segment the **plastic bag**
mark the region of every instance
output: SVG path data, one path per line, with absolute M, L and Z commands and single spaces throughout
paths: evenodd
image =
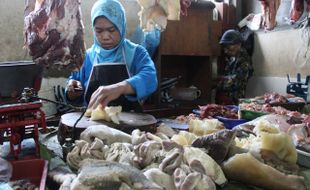
M 153 31 L 147 32 L 143 32 L 140 26 L 138 26 L 132 36 L 131 39 L 132 42 L 139 44 L 146 48 L 146 49 L 151 57 L 153 57 L 159 45 L 160 41 L 160 35 L 161 33 L 159 29 L 154 29 Z
M 0 189 L 3 190 L 13 190 L 13 188 L 7 183 L 5 183 L 1 184 L 0 182 Z
M 291 1 L 293 0 L 281 0 L 281 3 L 278 9 L 276 16 L 276 21 L 279 26 L 283 25 L 290 24 L 290 17 Z
M 12 175 L 12 166 L 9 162 L 4 159 L 0 158 L 0 183 L 5 183 L 9 182 L 10 179 Z

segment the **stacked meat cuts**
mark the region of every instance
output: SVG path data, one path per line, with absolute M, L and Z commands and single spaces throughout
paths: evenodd
M 281 95 L 278 93 L 265 93 L 264 96 L 264 102 L 267 103 L 271 104 L 274 103 L 287 103 L 288 101 L 288 100 L 285 96 Z
M 29 50 L 29 54 L 37 64 L 41 64 L 47 67 L 59 68 L 66 67 L 71 69 L 80 67 L 83 62 L 83 58 L 85 51 L 85 47 L 83 37 L 83 24 L 81 19 L 80 0 L 25 0 L 26 4 L 25 7 L 24 30 L 24 46 Z
M 233 119 L 237 119 L 238 117 L 238 109 L 230 108 L 228 107 L 230 106 L 226 106 L 214 104 L 210 104 L 203 106 L 199 106 L 200 112 L 200 117 L 203 118 L 213 118 L 217 116 L 219 116 Z

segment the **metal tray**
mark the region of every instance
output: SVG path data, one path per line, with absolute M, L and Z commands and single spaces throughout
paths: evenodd
M 181 123 L 173 119 L 161 118 L 163 119 L 159 119 L 158 122 L 161 123 L 165 124 L 166 125 L 171 128 L 176 129 L 183 130 L 187 130 L 189 129 L 189 125 L 184 123 Z
M 308 152 L 297 149 L 296 148 L 298 155 L 297 164 L 298 162 L 298 164 L 307 168 L 310 168 L 310 153 Z

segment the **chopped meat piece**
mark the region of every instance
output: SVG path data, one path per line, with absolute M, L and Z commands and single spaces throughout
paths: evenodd
M 237 132 L 236 131 L 226 130 L 222 130 L 213 134 L 207 135 L 199 138 L 195 140 L 192 144 L 193 147 L 204 148 L 207 152 L 216 162 L 220 164 L 225 159 L 230 147 L 233 143 Z
M 128 189 L 162 190 L 162 188 L 146 178 L 146 176 L 139 170 L 129 165 L 122 164 L 120 163 L 107 161 L 103 160 L 99 160 L 85 159 L 82 163 L 79 173 L 76 179 L 72 183 L 70 189 L 120 189 L 123 182 L 129 187 Z

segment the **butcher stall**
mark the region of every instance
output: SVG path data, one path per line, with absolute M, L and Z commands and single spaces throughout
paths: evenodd
M 42 119 L 44 115 L 41 110 L 42 99 L 30 88 L 23 88 L 18 99 L 11 97 L 9 103 L 5 103 L 0 107 L 1 119 L 1 132 L 3 139 L 1 149 L 1 173 L 4 177 L 0 188 L 7 189 L 19 188 L 36 189 L 171 189 L 292 189 L 300 190 L 310 188 L 310 157 L 309 138 L 310 116 L 305 99 L 291 94 L 267 93 L 261 96 L 245 99 L 240 99 L 240 105 L 225 105 L 211 104 L 199 105 L 188 114 L 171 117 L 157 118 L 150 114 L 122 111 L 122 106 L 107 106 L 103 109 L 100 105 L 95 109 L 77 109 L 61 115 L 58 123 Z

